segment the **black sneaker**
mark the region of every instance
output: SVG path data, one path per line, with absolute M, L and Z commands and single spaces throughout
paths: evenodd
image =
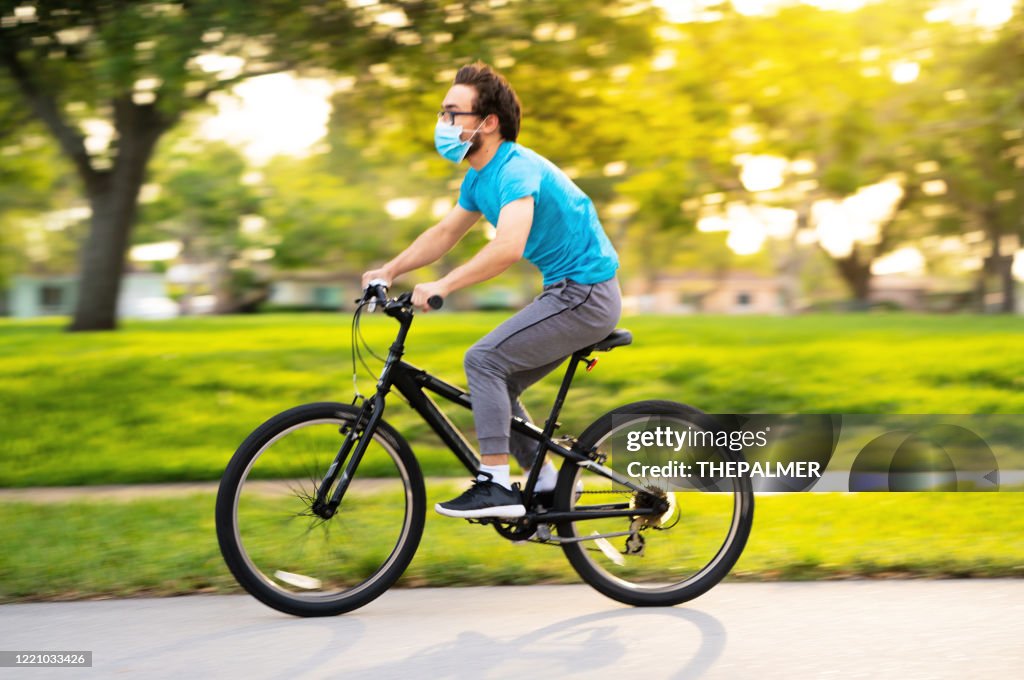
M 466 518 L 485 518 L 490 517 L 513 518 L 524 516 L 526 511 L 518 490 L 511 490 L 491 481 L 491 476 L 486 473 L 480 473 L 488 477 L 487 481 L 475 479 L 472 487 L 453 500 L 435 505 L 435 511 L 444 516 Z

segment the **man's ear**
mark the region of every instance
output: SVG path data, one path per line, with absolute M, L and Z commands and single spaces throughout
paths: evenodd
M 489 133 L 491 133 L 500 130 L 500 120 L 497 114 L 492 113 L 487 116 L 484 121 L 484 130 Z

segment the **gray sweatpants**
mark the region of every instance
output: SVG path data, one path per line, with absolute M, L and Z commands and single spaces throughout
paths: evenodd
M 511 453 L 524 469 L 531 466 L 537 445 L 519 433 L 510 434 L 512 414 L 529 421 L 530 417 L 518 397 L 525 389 L 555 369 L 574 351 L 603 339 L 615 328 L 621 314 L 621 292 L 616 277 L 597 284 L 583 284 L 567 279 L 549 285 L 529 304 L 478 341 L 467 352 L 464 360 L 480 454 Z

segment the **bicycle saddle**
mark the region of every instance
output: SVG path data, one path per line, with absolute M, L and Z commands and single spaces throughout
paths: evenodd
M 607 351 L 620 346 L 626 346 L 631 344 L 633 339 L 631 332 L 626 329 L 615 328 L 608 336 L 596 343 L 579 350 L 583 353 L 588 353 L 594 351 Z

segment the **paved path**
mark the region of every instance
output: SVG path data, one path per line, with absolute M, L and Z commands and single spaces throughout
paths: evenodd
M 7 605 L 0 607 L 0 648 L 94 651 L 93 669 L 0 669 L 0 678 L 220 677 L 269 678 L 588 678 L 851 678 L 908 680 L 918 678 L 1020 678 L 1024 664 L 1024 581 L 873 581 L 721 585 L 689 605 L 665 609 L 633 609 L 616 604 L 583 585 L 394 590 L 352 614 L 324 619 L 298 619 L 279 614 L 247 596 L 192 596 L 179 598 Z

